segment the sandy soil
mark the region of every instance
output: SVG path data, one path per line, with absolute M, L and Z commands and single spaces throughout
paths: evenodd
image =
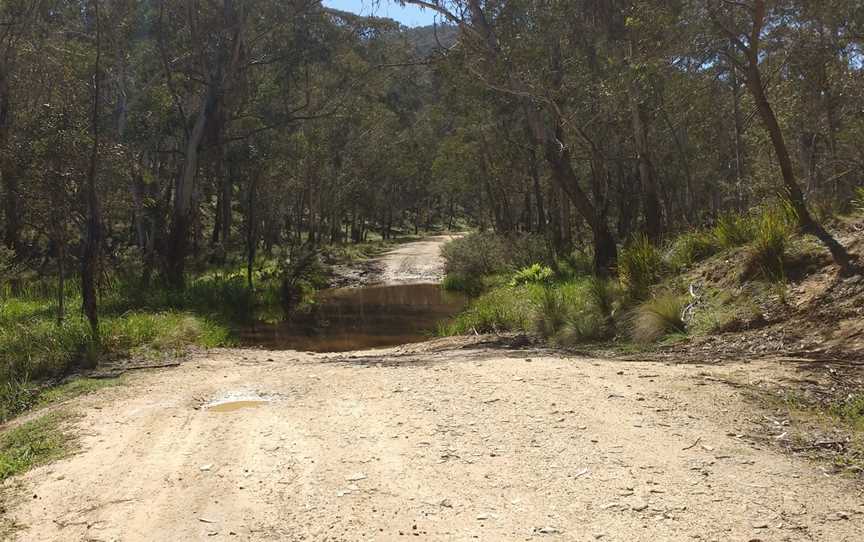
M 798 541 L 864 541 L 864 492 L 859 482 L 830 474 L 815 463 L 782 454 L 751 433 L 760 417 L 728 381 L 769 377 L 789 370 L 772 361 L 705 366 L 581 358 L 529 347 L 506 348 L 483 338 L 460 338 L 384 350 L 327 355 L 225 349 L 199 355 L 175 369 L 130 374 L 127 384 L 64 404 L 83 415 L 75 422 L 80 438 L 80 453 L 6 482 L 5 514 L 20 527 L 9 538 L 22 541 L 265 540 L 283 541 L 432 540 Z M 393 258 L 394 269 L 414 270 L 412 249 Z

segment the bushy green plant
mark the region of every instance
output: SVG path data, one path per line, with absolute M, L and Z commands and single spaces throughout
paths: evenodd
M 754 238 L 755 232 L 755 223 L 751 216 L 728 213 L 720 216 L 714 226 L 711 230 L 711 234 L 719 247 L 724 249 L 728 249 L 742 246 L 750 242 Z
M 684 297 L 671 293 L 664 293 L 641 303 L 635 308 L 629 319 L 629 334 L 635 342 L 648 343 L 654 342 L 668 335 L 678 333 L 684 333 L 686 328 L 682 315 L 686 303 Z
M 535 316 L 535 329 L 544 336 L 564 346 L 572 346 L 578 344 L 607 338 L 613 330 L 613 322 L 612 317 L 615 311 L 617 292 L 612 281 L 592 277 L 548 287 L 544 290 L 544 294 L 537 305 L 537 312 Z
M 618 271 L 620 282 L 632 299 L 641 299 L 647 296 L 650 287 L 660 281 L 667 269 L 660 250 L 644 236 L 639 236 L 620 252 L 618 260 Z
M 864 187 L 858 187 L 855 191 L 853 198 L 852 204 L 854 211 L 860 214 L 864 214 Z
M 792 231 L 791 216 L 782 208 L 768 208 L 762 214 L 754 230 L 754 237 L 749 255 L 748 267 L 751 274 L 757 273 L 767 280 L 774 281 L 780 281 L 785 278 L 784 263 L 787 247 Z
M 507 264 L 506 247 L 501 237 L 490 233 L 474 233 L 454 240 L 444 245 L 440 251 L 445 262 L 445 273 L 466 277 L 478 277 L 502 272 L 506 270 Z
M 563 282 L 577 281 L 593 275 L 594 271 L 592 255 L 589 250 L 578 250 L 565 257 L 559 258 L 554 262 L 554 267 L 556 280 Z
M 570 317 L 573 307 L 570 307 L 560 289 L 550 287 L 543 289 L 535 319 L 535 327 L 538 332 L 545 337 L 553 337 L 562 329 Z
M 850 394 L 842 401 L 834 405 L 831 409 L 831 413 L 859 429 L 864 429 L 864 394 Z
M 613 281 L 598 277 L 591 277 L 587 279 L 586 286 L 587 299 L 590 303 L 604 319 L 610 322 L 615 313 L 616 307 L 615 308 L 616 301 L 619 296 L 619 291 Z
M 685 269 L 715 254 L 719 251 L 720 247 L 715 237 L 708 233 L 701 231 L 694 231 L 681 234 L 674 240 L 666 257 L 667 261 L 672 268 L 678 270 Z
M 514 234 L 506 236 L 490 233 L 475 233 L 454 240 L 443 246 L 441 252 L 445 262 L 445 270 L 447 274 L 453 274 L 472 279 L 490 275 L 510 273 L 536 263 L 547 265 L 553 263 L 544 238 L 529 234 Z
M 445 276 L 442 282 L 442 288 L 448 291 L 459 292 L 463 292 L 472 295 L 477 295 L 483 290 L 483 283 L 480 277 L 467 277 L 454 273 L 450 273 Z
M 438 328 L 439 335 L 459 335 L 473 333 L 478 333 L 512 331 L 525 331 L 530 329 L 530 325 L 535 313 L 537 305 L 543 292 L 543 287 L 538 285 L 524 285 L 517 288 L 505 286 L 494 288 L 490 290 L 471 302 L 467 308 L 451 322 Z
M 28 409 L 35 404 L 37 397 L 36 387 L 29 381 L 29 378 L 27 374 L 19 376 L 15 376 L 0 384 L 0 422 L 7 420 L 20 413 Z
M 527 267 L 523 268 L 514 274 L 510 282 L 510 286 L 518 286 L 523 284 L 536 283 L 548 283 L 554 278 L 554 271 L 549 267 L 539 263 L 535 263 Z

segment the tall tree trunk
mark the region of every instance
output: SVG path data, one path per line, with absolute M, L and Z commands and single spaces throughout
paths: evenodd
M 195 124 L 187 139 L 184 164 L 182 171 L 175 183 L 175 191 L 171 225 L 166 256 L 168 282 L 179 289 L 185 285 L 185 260 L 188 252 L 189 232 L 192 218 L 191 209 L 194 183 L 198 168 L 198 161 L 200 148 L 204 135 L 210 112 L 215 104 L 214 88 L 211 84 L 200 106 Z
M 0 182 L 0 194 L 3 200 L 3 210 L 5 218 L 4 237 L 3 241 L 7 248 L 15 251 L 16 258 L 23 258 L 21 236 L 20 197 L 15 156 L 10 147 L 11 141 L 12 110 L 8 69 L 4 62 L 0 59 Z
M 546 212 L 544 208 L 544 203 L 543 194 L 540 181 L 540 176 L 538 162 L 535 149 L 532 149 L 529 154 L 529 164 L 535 203 L 537 210 L 537 222 L 538 232 L 542 234 L 546 231 Z
M 803 193 L 797 181 L 789 152 L 777 118 L 767 97 L 759 66 L 759 55 L 757 42 L 745 51 L 747 61 L 748 73 L 746 84 L 756 104 L 758 112 L 769 134 L 780 166 L 787 198 L 795 212 L 802 231 L 814 236 L 822 242 L 830 252 L 834 261 L 844 274 L 852 271 L 852 263 L 848 251 L 826 229 L 813 218 L 807 207 Z M 764 2 L 758 0 L 756 4 L 761 7 L 764 15 Z M 761 29 L 761 18 L 756 25 Z M 760 10 L 756 9 L 757 17 Z
M 247 260 L 246 265 L 248 290 L 254 291 L 254 264 L 256 256 L 257 242 L 257 217 L 255 211 L 258 174 L 252 176 L 249 188 L 247 211 L 247 225 L 246 250 Z
M 738 77 L 738 69 L 733 63 L 730 67 L 732 97 L 733 103 L 734 137 L 735 165 L 735 178 L 736 194 L 738 210 L 742 211 L 746 206 L 744 191 L 743 181 L 745 173 L 745 148 L 743 140 L 743 118 L 741 108 L 741 100 L 740 85 Z
M 65 244 L 61 241 L 56 242 L 58 273 L 57 303 L 56 322 L 57 326 L 61 326 L 65 318 Z
M 555 132 L 555 137 L 548 137 L 542 138 L 546 159 L 550 166 L 553 180 L 566 194 L 592 230 L 594 242 L 594 269 L 598 276 L 611 276 L 614 272 L 617 260 L 617 246 L 614 237 L 609 229 L 605 216 L 600 213 L 591 202 L 580 186 L 570 159 L 570 152 L 563 140 L 563 131 L 559 125 Z
M 98 262 L 102 243 L 101 215 L 96 183 L 98 168 L 100 133 L 99 121 L 101 81 L 101 25 L 99 13 L 99 0 L 90 0 L 94 10 L 96 39 L 96 54 L 93 79 L 94 85 L 92 112 L 92 135 L 93 139 L 87 181 L 87 209 L 86 234 L 83 247 L 81 277 L 83 311 L 87 318 L 91 329 L 91 335 L 95 343 L 99 343 L 98 310 L 97 303 L 96 282 L 98 275 Z
M 651 241 L 656 243 L 661 238 L 661 211 L 654 166 L 650 157 L 650 148 L 648 138 L 646 116 L 638 94 L 635 81 L 628 84 L 628 94 L 631 112 L 631 119 L 637 156 L 639 173 L 642 186 L 643 206 L 645 221 L 645 231 L 647 236 Z

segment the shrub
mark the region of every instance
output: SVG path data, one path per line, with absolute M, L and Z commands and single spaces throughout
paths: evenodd
M 514 275 L 510 282 L 510 286 L 517 286 L 530 283 L 547 283 L 551 281 L 554 275 L 553 269 L 538 263 L 535 263 L 530 266 L 523 268 Z
M 535 330 L 546 338 L 555 336 L 564 326 L 571 316 L 571 308 L 561 291 L 556 288 L 549 287 L 543 289 L 539 305 L 535 319 Z
M 780 281 L 785 278 L 784 265 L 786 250 L 792 231 L 791 216 L 782 208 L 769 208 L 764 211 L 754 231 L 754 239 L 748 255 L 748 261 L 746 275 L 760 275 L 767 280 L 774 281 Z
M 466 277 L 462 275 L 452 273 L 446 275 L 442 282 L 442 288 L 448 291 L 463 292 L 472 295 L 477 295 L 483 290 L 483 281 L 478 277 Z
M 465 236 L 454 240 L 444 245 L 441 252 L 445 262 L 445 273 L 466 277 L 478 277 L 503 272 L 506 268 L 506 248 L 501 237 L 488 233 L 479 233 Z
M 670 293 L 665 293 L 642 303 L 636 308 L 630 318 L 630 335 L 636 342 L 645 343 L 655 342 L 668 335 L 676 333 L 684 333 L 686 329 L 682 316 L 686 304 L 685 299 L 681 296 Z
M 666 257 L 667 261 L 671 267 L 678 270 L 684 269 L 717 253 L 720 248 L 717 241 L 712 235 L 699 231 L 695 231 L 682 234 L 675 239 Z
M 619 253 L 618 264 L 618 274 L 622 284 L 632 299 L 641 299 L 647 296 L 649 288 L 660 281 L 666 270 L 662 256 L 658 248 L 654 245 L 644 236 L 639 236 Z
M 725 249 L 733 248 L 745 245 L 754 239 L 755 231 L 754 222 L 752 218 L 748 216 L 728 213 L 720 216 L 715 225 L 711 230 L 711 234 L 719 247 Z
M 860 214 L 864 214 L 864 187 L 858 187 L 855 191 L 852 204 L 855 211 Z
M 440 327 L 438 331 L 439 335 L 456 335 L 474 333 L 513 331 L 523 331 L 528 330 L 543 288 L 536 285 L 526 285 L 516 288 L 505 286 L 492 289 L 471 302 L 466 310 L 459 315 L 450 323 Z
M 594 272 L 593 258 L 590 251 L 575 251 L 568 256 L 556 260 L 554 264 L 555 273 L 557 279 L 564 282 L 577 280 L 592 276 Z
M 547 288 L 541 301 L 538 305 L 538 312 L 535 319 L 537 331 L 547 337 L 553 338 L 557 343 L 567 346 L 608 338 L 613 328 L 612 321 L 617 294 L 612 281 L 592 278 L 566 283 L 556 287 Z
M 587 281 L 587 298 L 600 315 L 607 320 L 611 320 L 615 312 L 615 306 L 616 300 L 619 295 L 614 283 L 610 280 L 597 277 L 590 277 Z
M 552 261 L 544 239 L 538 236 L 527 234 L 516 234 L 505 236 L 489 233 L 475 233 L 452 241 L 443 246 L 441 253 L 445 261 L 445 272 L 470 279 L 478 278 L 484 276 L 512 272 L 530 266 L 535 263 L 550 265 Z

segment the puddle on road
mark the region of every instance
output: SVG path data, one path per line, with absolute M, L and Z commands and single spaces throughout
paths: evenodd
M 208 410 L 215 412 L 231 412 L 243 409 L 257 408 L 267 403 L 267 401 L 260 400 L 258 401 L 241 401 L 225 402 L 208 407 Z
M 224 393 L 204 404 L 203 408 L 209 411 L 222 413 L 229 412 L 233 412 L 245 409 L 253 409 L 272 402 L 273 398 L 261 395 L 257 392 L 239 391 L 233 391 Z
M 325 290 L 320 293 L 317 302 L 308 313 L 296 315 L 286 321 L 275 323 L 258 322 L 239 330 L 241 344 L 245 346 L 261 347 L 273 350 L 295 350 L 321 352 L 340 352 L 363 349 L 388 347 L 425 341 L 433 335 L 438 324 L 447 320 L 461 310 L 465 303 L 465 296 L 444 291 L 438 284 L 415 284 L 411 285 L 375 286 L 362 288 Z

